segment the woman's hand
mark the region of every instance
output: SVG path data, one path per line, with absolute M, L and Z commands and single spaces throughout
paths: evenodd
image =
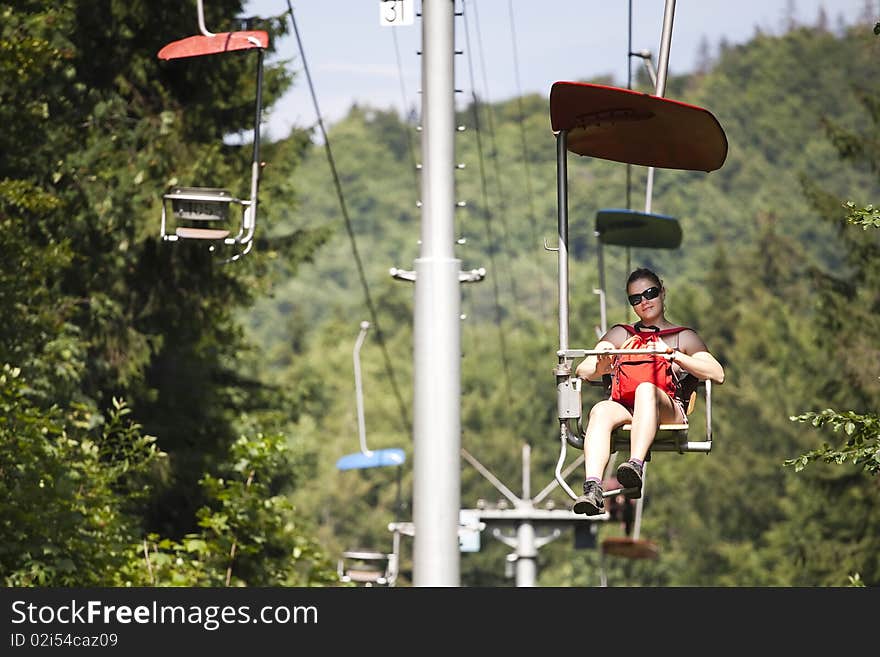
M 576 367 L 576 375 L 582 379 L 587 380 L 593 380 L 597 377 L 608 373 L 611 371 L 613 363 L 613 355 L 609 354 L 596 354 L 594 355 L 589 355 Z M 607 340 L 600 340 L 593 349 L 596 350 L 603 350 L 616 349 L 615 344 Z
M 596 356 L 597 362 L 596 369 L 596 373 L 601 375 L 608 374 L 612 371 L 614 356 L 610 354 L 600 354 Z

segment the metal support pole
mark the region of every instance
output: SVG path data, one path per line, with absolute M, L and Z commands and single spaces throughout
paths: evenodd
M 641 521 L 643 502 L 645 496 L 644 492 L 646 487 L 647 461 L 643 465 L 642 479 L 643 477 L 642 492 L 642 496 L 637 500 L 633 531 L 632 536 L 633 540 L 639 540 L 640 534 Z
M 523 444 L 522 497 L 518 497 L 463 448 L 462 456 L 470 463 L 514 504 L 512 509 L 487 509 L 483 506 L 467 512 L 475 514 L 484 525 L 500 524 L 506 529 L 514 522 L 515 536 L 509 535 L 499 525 L 492 528 L 492 536 L 515 550 L 508 558 L 508 563 L 515 564 L 516 587 L 536 587 L 537 561 L 538 550 L 562 535 L 562 527 L 571 522 L 589 522 L 588 517 L 561 510 L 538 510 L 535 505 L 547 495 L 558 483 L 549 484 L 536 496 L 530 499 L 531 491 L 530 459 L 531 445 Z M 541 521 L 539 527 L 551 528 L 550 534 L 538 535 L 535 529 L 535 520 Z M 563 478 L 583 462 L 583 455 L 568 468 Z M 606 520 L 608 515 L 593 518 L 593 520 Z
M 567 133 L 564 129 L 557 134 L 557 197 L 558 219 L 558 294 L 559 316 L 559 350 L 568 350 L 569 344 L 568 251 L 568 202 L 567 179 Z
M 460 556 L 458 538 L 460 499 L 460 298 L 459 280 L 460 261 L 454 257 L 454 83 L 454 0 L 422 0 L 422 148 L 423 162 L 421 188 L 422 197 L 421 250 L 415 262 L 414 365 L 414 474 L 413 515 L 415 530 L 413 556 L 413 584 L 418 587 L 460 586 Z
M 537 551 L 534 526 L 530 521 L 523 521 L 517 528 L 517 544 L 516 583 L 517 587 L 532 587 L 536 586 L 537 558 Z M 530 456 L 531 450 L 530 445 L 524 443 L 522 454 L 522 499 L 527 500 L 531 499 L 530 484 Z
M 598 281 L 598 288 L 593 292 L 599 295 L 600 299 L 600 325 L 598 338 L 604 336 L 607 331 L 607 317 L 606 294 L 604 263 L 604 250 L 600 235 L 596 231 L 597 243 Z
M 536 567 L 537 551 L 535 543 L 535 532 L 533 524 L 527 521 L 522 521 L 516 529 L 517 542 L 515 579 L 517 587 L 535 587 L 537 566 Z
M 664 12 L 664 16 L 660 50 L 657 71 L 655 95 L 662 98 L 665 93 L 674 17 L 675 5 L 675 0 L 666 0 Z M 649 167 L 647 176 L 645 213 L 651 213 L 654 171 L 654 167 Z
M 363 393 L 360 360 L 360 351 L 370 324 L 368 321 L 362 321 L 360 325 L 360 331 L 353 350 L 353 362 L 355 381 L 358 430 L 361 452 L 367 456 L 372 456 L 372 452 L 367 448 L 366 441 L 365 419 L 363 399 Z
M 665 94 L 674 18 L 675 0 L 666 0 L 660 50 L 657 69 L 655 95 L 662 98 Z M 653 189 L 654 167 L 650 167 L 648 171 L 647 178 L 645 212 L 650 213 L 651 209 Z M 637 501 L 636 510 L 635 530 L 634 537 L 638 538 L 641 523 L 644 495 Z
M 197 12 L 199 28 L 201 33 L 205 36 L 212 37 L 216 35 L 208 30 L 207 29 L 205 24 L 204 13 L 203 0 L 197 0 Z
M 661 42 L 658 61 L 657 80 L 655 95 L 662 98 L 665 94 L 673 26 L 676 0 L 666 0 L 665 5 Z

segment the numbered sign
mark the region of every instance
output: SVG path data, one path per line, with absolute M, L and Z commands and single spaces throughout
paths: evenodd
M 380 0 L 380 26 L 393 26 L 410 25 L 414 23 L 415 12 L 414 7 L 414 0 Z

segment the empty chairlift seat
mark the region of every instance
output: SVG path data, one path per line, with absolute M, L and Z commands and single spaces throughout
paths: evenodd
M 393 553 L 386 553 L 363 550 L 352 550 L 344 552 L 338 562 L 337 573 L 341 582 L 359 584 L 365 586 L 393 586 L 396 579 L 397 569 L 397 555 Z
M 231 244 L 250 245 L 255 231 L 258 189 L 261 165 L 259 161 L 262 100 L 263 54 L 270 42 L 266 31 L 243 31 L 212 34 L 206 32 L 202 34 L 188 37 L 168 44 L 159 51 L 158 58 L 166 61 L 201 56 L 218 55 L 236 51 L 257 50 L 255 117 L 253 129 L 253 155 L 249 180 L 249 199 L 238 198 L 228 189 L 215 187 L 177 186 L 169 188 L 163 196 L 161 223 L 161 238 L 166 241 L 177 241 L 181 239 L 210 240 Z M 238 213 L 230 211 L 234 205 Z
M 229 226 L 230 205 L 244 203 L 239 199 L 235 198 L 229 190 L 217 188 L 185 187 L 173 187 L 163 197 L 163 202 L 171 204 L 171 213 L 176 224 L 173 235 L 167 235 L 166 230 L 167 221 L 165 205 L 163 203 L 163 235 L 166 239 L 173 240 L 177 238 L 219 240 L 228 238 L 231 232 Z

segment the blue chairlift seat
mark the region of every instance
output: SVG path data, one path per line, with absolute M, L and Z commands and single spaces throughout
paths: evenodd
M 388 466 L 397 466 L 402 465 L 405 461 L 405 454 L 403 450 L 399 448 L 390 448 L 386 449 L 372 450 L 366 453 L 360 452 L 349 454 L 342 457 L 336 462 L 337 469 L 341 471 L 355 469 L 361 469 Z

